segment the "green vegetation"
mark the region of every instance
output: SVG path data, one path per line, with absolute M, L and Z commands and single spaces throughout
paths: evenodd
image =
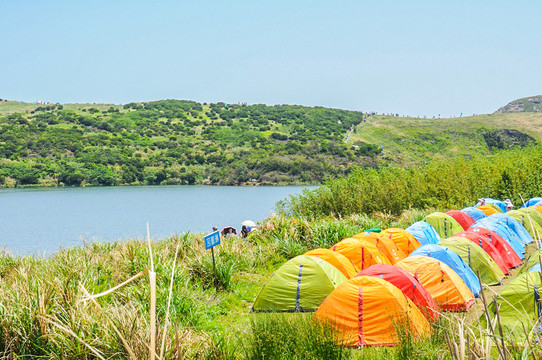
M 542 103 L 542 96 L 538 95 L 539 96 L 532 96 L 515 100 L 500 108 L 495 113 L 505 113 L 526 112 L 541 112 L 542 110 L 541 101 Z
M 357 167 L 372 168 L 391 165 L 411 166 L 425 163 L 434 158 L 452 158 L 491 154 L 496 150 L 525 145 L 542 139 L 542 113 L 498 114 L 448 119 L 401 118 L 390 116 L 369 116 L 365 123 L 363 113 L 334 109 L 285 105 L 200 104 L 192 101 L 165 100 L 143 103 L 131 103 L 123 106 L 96 104 L 39 105 L 0 101 L 0 186 L 62 186 L 164 184 L 243 184 L 255 182 L 262 184 L 319 184 L 330 178 L 343 177 Z M 354 132 L 345 143 L 345 136 L 353 128 Z
M 475 156 L 471 159 L 459 158 L 451 160 L 437 159 L 424 166 L 402 168 L 398 167 L 382 167 L 378 169 L 356 169 L 348 177 L 328 181 L 325 185 L 312 191 L 307 191 L 282 203 L 282 212 L 293 216 L 318 217 L 333 214 L 342 216 L 350 214 L 379 212 L 397 214 L 409 207 L 420 209 L 434 207 L 440 210 L 459 209 L 472 204 L 474 199 L 482 197 L 491 197 L 501 199 L 510 198 L 515 204 L 522 204 L 523 200 L 542 195 L 541 163 L 542 151 L 541 145 L 498 152 L 492 156 Z
M 8 102 L 0 105 L 0 138 L 0 183 L 6 186 L 26 186 L 31 185 L 54 186 L 114 185 L 133 184 L 242 184 L 254 180 L 262 184 L 321 183 L 325 177 L 346 174 L 354 164 L 364 165 L 373 162 L 378 149 L 373 144 L 353 149 L 342 142 L 350 128 L 362 121 L 362 113 L 317 107 L 213 104 L 202 104 L 191 101 L 166 100 L 146 103 L 131 103 L 123 106 L 67 105 L 51 105 L 43 106 Z

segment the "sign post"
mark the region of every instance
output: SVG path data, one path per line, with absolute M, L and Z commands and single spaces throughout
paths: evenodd
M 214 252 L 214 246 L 219 245 L 220 243 L 220 234 L 219 230 L 209 234 L 204 237 L 205 245 L 205 249 L 211 249 L 213 263 L 214 281 L 215 289 L 218 291 L 217 277 L 216 272 L 216 268 Z

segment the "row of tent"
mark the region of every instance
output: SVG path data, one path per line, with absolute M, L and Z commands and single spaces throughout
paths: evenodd
M 506 212 L 499 204 L 499 200 L 486 199 L 486 205 L 477 205 L 463 209 L 431 214 L 406 228 L 372 229 L 342 240 L 328 249 L 316 249 L 291 259 L 279 268 L 264 285 L 253 306 L 253 311 L 266 312 L 299 312 L 316 311 L 314 319 L 330 324 L 340 331 L 345 345 L 355 347 L 368 345 L 389 346 L 396 345 L 398 324 L 406 325 L 413 335 L 428 336 L 431 331 L 430 323 L 439 319 L 440 311 L 468 311 L 481 291 L 481 285 L 499 285 L 511 269 L 522 264 L 525 257 L 525 246 L 542 235 L 542 197 L 532 206 Z M 507 308 L 500 309 L 501 322 L 513 333 L 518 334 L 519 322 L 526 322 L 525 313 L 533 325 L 541 315 L 539 303 L 532 300 L 520 315 L 517 306 L 511 305 L 510 317 L 503 313 Z M 533 272 L 526 271 L 502 290 L 511 294 L 522 293 L 520 300 L 538 292 L 540 277 L 534 280 Z M 525 262 L 527 270 L 541 271 L 538 258 L 532 257 Z

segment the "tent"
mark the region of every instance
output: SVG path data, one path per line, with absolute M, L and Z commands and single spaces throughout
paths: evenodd
M 537 250 L 530 254 L 528 258 L 526 259 L 525 259 L 524 263 L 519 272 L 521 273 L 527 271 L 537 264 L 541 263 L 540 262 L 540 257 L 542 257 L 542 249 L 537 249 Z
M 395 242 L 391 240 L 387 237 L 379 237 L 379 233 L 369 232 L 368 231 L 363 233 L 357 234 L 353 236 L 354 238 L 369 242 L 375 245 L 378 250 L 387 258 L 392 265 L 401 260 L 407 257 L 407 255 L 399 247 Z
M 433 258 L 442 262 L 449 266 L 453 270 L 455 271 L 467 286 L 474 296 L 478 296 L 481 289 L 478 278 L 467 264 L 453 251 L 445 247 L 438 245 L 425 245 L 415 250 L 410 256 L 427 256 Z
M 415 237 L 405 230 L 400 228 L 390 228 L 383 231 L 379 234 L 378 239 L 385 240 L 387 239 L 395 243 L 407 256 L 418 247 L 421 245 Z
M 502 222 L 496 217 L 489 216 L 480 220 L 474 223 L 471 228 L 479 227 L 488 229 L 493 231 L 505 240 L 512 248 L 520 258 L 520 259 L 524 259 L 525 249 L 524 250 L 525 244 L 521 239 L 507 224 Z M 511 219 L 515 221 L 514 219 L 510 218 Z
M 502 257 L 499 251 L 493 244 L 488 237 L 482 236 L 477 232 L 468 231 L 456 234 L 454 237 L 461 237 L 469 240 L 476 244 L 484 250 L 493 260 L 505 275 L 509 273 L 510 268 Z
M 477 239 L 477 235 L 486 238 L 497 250 L 501 256 L 508 268 L 514 268 L 522 263 L 521 259 L 507 242 L 503 238 L 493 231 L 486 228 L 478 227 L 471 227 L 465 232 L 459 233 L 454 236 L 467 237 L 472 236 L 470 237 Z M 474 235 L 467 235 L 469 234 L 476 234 Z
M 481 282 L 490 285 L 495 285 L 500 284 L 505 275 L 489 255 L 479 246 L 466 238 L 460 237 L 451 237 L 440 242 L 439 245 L 448 247 L 462 258 L 469 267 L 480 277 Z
M 351 279 L 341 285 L 328 296 L 315 314 L 314 319 L 337 329 L 344 346 L 354 347 L 365 346 L 395 346 L 400 339 L 397 330 L 401 327 L 408 327 L 407 331 L 415 337 L 429 337 L 431 333 L 431 326 L 417 307 L 397 287 L 382 279 L 370 276 L 360 276 Z
M 529 244 L 533 242 L 534 240 L 527 229 L 518 221 L 512 217 L 507 214 L 495 214 L 491 216 L 492 221 L 497 221 L 493 219 L 498 219 L 499 222 L 505 224 L 516 234 L 519 241 L 523 243 L 523 245 Z
M 542 204 L 542 197 L 534 197 L 525 202 L 525 204 L 521 207 L 530 207 L 535 205 L 539 205 Z
M 405 296 L 409 298 L 420 310 L 426 317 L 429 321 L 437 321 L 440 315 L 439 312 L 439 307 L 429 293 L 419 282 L 419 281 L 406 271 L 392 265 L 384 264 L 375 264 L 361 271 L 357 276 L 374 276 L 389 282 L 401 290 Z
M 417 221 L 405 229 L 408 232 L 414 236 L 418 240 L 421 245 L 434 244 L 438 243 L 441 240 L 440 237 L 436 231 L 431 225 L 426 222 L 422 221 Z
M 533 238 L 538 239 L 542 238 L 542 214 L 533 207 L 527 208 L 521 208 L 517 210 L 511 210 L 505 214 L 513 218 L 519 222 L 529 233 Z
M 339 270 L 347 279 L 354 277 L 359 271 L 351 261 L 340 253 L 336 252 L 326 249 L 319 248 L 306 252 L 304 255 L 317 257 L 329 263 Z
M 433 258 L 422 256 L 410 256 L 394 265 L 413 275 L 426 289 L 431 295 L 437 304 L 441 306 L 444 311 L 467 311 L 475 302 L 474 297 L 472 293 L 460 277 L 447 265 Z
M 360 240 L 355 238 L 347 238 L 342 240 L 330 248 L 330 250 L 338 252 L 346 257 L 360 270 L 362 270 L 367 267 L 374 264 L 383 263 L 390 264 L 390 262 L 385 255 L 382 254 L 375 245 L 367 241 Z
M 428 223 L 433 226 L 439 235 L 442 240 L 464 230 L 462 226 L 452 217 L 444 213 L 440 212 L 436 212 L 429 215 L 424 218 L 424 221 Z
M 461 211 L 466 213 L 470 216 L 476 221 L 487 216 L 483 211 L 475 207 L 465 207 L 467 208 L 463 208 Z
M 485 205 L 494 206 L 498 207 L 500 210 L 500 212 L 505 212 L 507 211 L 505 202 L 501 200 L 489 198 L 485 198 Z M 477 207 L 481 205 L 481 204 L 479 201 L 475 206 Z
M 539 272 L 526 272 L 519 275 L 502 288 L 497 297 L 497 302 L 499 305 L 499 311 L 500 323 L 505 333 L 523 343 L 525 339 L 524 327 L 532 335 L 533 327 L 535 332 L 540 332 L 540 320 L 542 316 L 542 309 L 540 303 L 540 289 L 542 285 Z M 491 302 L 488 309 L 493 318 L 494 323 L 496 315 L 495 304 Z M 480 322 L 486 326 L 487 322 L 483 314 Z
M 315 311 L 326 297 L 329 294 L 338 286 L 348 279 L 343 274 L 332 265 L 322 259 L 312 256 L 300 255 L 288 261 L 279 268 L 270 278 L 265 284 L 256 299 L 253 306 L 253 311 L 277 312 L 279 311 L 296 312 Z
M 457 210 L 451 210 L 446 212 L 446 214 L 451 216 L 453 218 L 461 225 L 464 230 L 468 229 L 475 221 L 471 216 L 464 212 Z
M 482 211 L 487 216 L 489 216 L 496 213 L 502 213 L 502 212 L 498 206 L 490 204 L 486 204 L 488 205 L 482 205 L 475 207 L 478 209 Z

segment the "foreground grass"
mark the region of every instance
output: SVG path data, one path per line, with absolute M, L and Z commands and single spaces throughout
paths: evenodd
M 269 220 L 247 239 L 228 238 L 216 250 L 217 259 L 218 291 L 213 287 L 213 268 L 209 251 L 204 251 L 202 234 L 183 234 L 152 243 L 154 265 L 157 281 L 157 352 L 163 352 L 161 359 L 451 359 L 455 346 L 458 354 L 477 353 L 477 358 L 496 359 L 494 341 L 478 323 L 479 312 L 443 316 L 440 322 L 434 325 L 433 337 L 423 341 L 415 340 L 407 334 L 400 334 L 401 345 L 393 348 L 346 349 L 336 346 L 341 337 L 332 330 L 311 321 L 312 314 L 256 314 L 249 312 L 253 301 L 269 275 L 288 259 L 313 248 L 330 246 L 342 239 L 369 228 L 405 227 L 423 217 L 428 211 L 409 210 L 396 217 L 380 213 L 370 217 L 363 215 L 312 220 L 277 217 Z M 43 358 L 111 359 L 146 358 L 149 353 L 151 292 L 146 271 L 149 267 L 148 245 L 142 241 L 128 241 L 120 243 L 93 243 L 75 248 L 62 250 L 48 258 L 0 256 L 0 359 Z M 96 299 L 97 305 L 86 300 L 85 289 L 93 295 L 103 292 L 142 272 L 144 275 L 107 295 Z M 173 275 L 171 305 L 168 311 L 168 303 L 171 273 Z M 524 346 L 519 347 L 511 358 L 522 358 Z M 179 249 L 175 267 L 175 252 Z

